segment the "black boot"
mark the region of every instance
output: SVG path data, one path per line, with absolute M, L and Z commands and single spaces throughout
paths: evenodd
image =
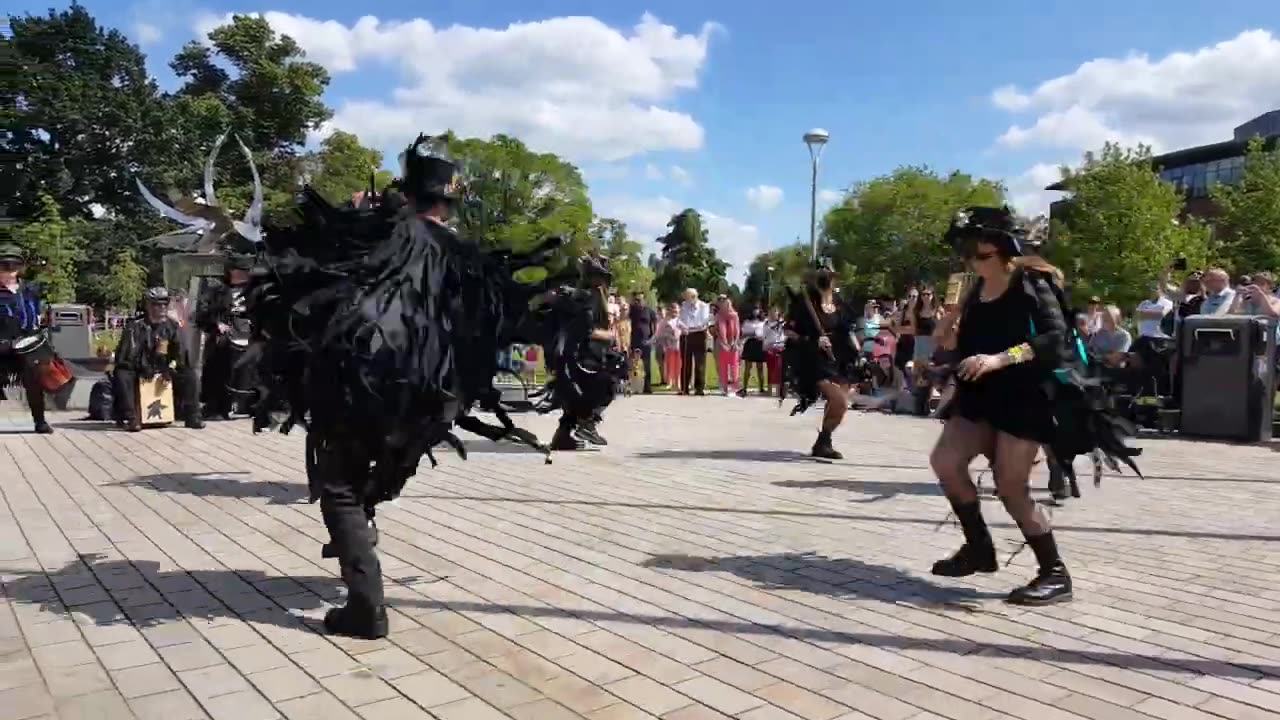
M 1056 541 L 1051 531 L 1042 535 L 1025 538 L 1038 560 L 1039 568 L 1037 576 L 1027 585 L 1011 592 L 1007 599 L 1010 604 L 1036 606 L 1065 601 L 1072 599 L 1072 586 L 1070 577 L 1057 549 Z
M 325 615 L 324 626 L 327 633 L 370 640 L 385 638 L 389 633 L 389 625 L 385 606 L 371 610 L 358 608 L 349 602 L 346 606 L 331 608 Z
M 550 448 L 554 451 L 577 451 L 585 448 L 585 443 L 573 437 L 573 426 L 562 422 L 558 427 L 556 432 L 550 444 Z
M 322 546 L 322 559 L 331 559 L 340 557 L 335 544 L 332 540 Z M 378 544 L 379 535 L 374 520 L 370 519 L 369 524 L 371 540 L 371 545 L 375 548 Z
M 824 431 L 820 432 L 810 454 L 816 458 L 835 460 L 843 459 L 843 455 L 834 449 L 830 432 Z
M 978 572 L 993 573 L 999 569 L 994 546 L 989 530 L 982 516 L 980 502 L 960 503 L 952 501 L 952 507 L 962 527 L 966 542 L 958 551 L 949 558 L 936 562 L 932 568 L 932 574 L 947 577 L 965 577 Z
M 54 431 L 51 425 L 42 417 L 34 420 L 34 432 L 37 434 L 52 434 Z
M 608 444 L 606 439 L 598 433 L 595 421 L 583 421 L 578 424 L 575 434 L 576 438 L 587 443 L 599 446 L 605 446 Z

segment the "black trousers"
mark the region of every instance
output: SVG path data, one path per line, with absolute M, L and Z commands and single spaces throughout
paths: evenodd
M 138 415 L 139 410 L 136 406 L 136 392 L 139 374 L 135 369 L 116 368 L 113 374 L 113 400 L 116 416 L 126 422 L 136 418 L 144 423 L 147 419 Z M 175 418 L 188 419 L 198 415 L 198 382 L 193 370 L 189 368 L 181 368 L 174 371 L 172 377 L 175 408 Z
M 206 408 L 206 412 L 212 415 L 229 415 L 232 408 L 231 398 L 226 386 L 231 378 L 232 353 L 227 342 L 219 336 L 212 334 L 205 334 L 206 350 L 202 366 L 200 396 L 200 401 Z
M 314 469 L 319 487 L 322 516 L 339 559 L 342 578 L 348 590 L 347 604 L 352 611 L 374 613 L 384 605 L 384 595 L 380 562 L 373 544 L 372 532 L 369 523 L 374 510 L 368 501 L 371 495 L 370 455 L 352 443 L 317 438 L 315 445 Z
M 0 357 L 0 373 L 7 374 L 12 373 L 16 375 L 18 382 L 23 388 L 33 421 L 37 425 L 45 421 L 45 391 L 40 381 L 38 368 L 35 364 L 26 362 L 21 357 L 13 353 L 7 353 Z M 0 395 L 3 395 L 3 384 L 0 384 Z
M 682 375 L 680 389 L 682 393 L 689 394 L 691 387 L 698 393 L 703 393 L 705 389 L 706 361 L 707 357 L 707 330 L 688 333 L 680 338 L 680 347 L 682 358 Z

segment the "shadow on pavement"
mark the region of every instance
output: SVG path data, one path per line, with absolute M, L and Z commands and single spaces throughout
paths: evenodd
M 308 487 L 302 483 L 274 482 L 236 478 L 230 476 L 249 476 L 247 471 L 221 471 L 210 473 L 165 473 L 140 476 L 117 483 L 117 486 L 148 488 L 163 493 L 185 494 L 200 497 L 254 498 L 267 497 L 269 504 L 282 505 L 305 502 L 309 497 Z
M 835 467 L 848 467 L 905 470 L 929 470 L 928 466 L 911 466 L 871 463 L 860 463 L 841 460 L 831 461 L 815 459 L 806 452 L 787 450 L 717 449 L 694 449 L 692 450 L 667 450 L 645 451 L 632 454 L 635 458 L 679 461 L 692 459 L 734 461 L 786 463 L 802 463 L 828 465 Z
M 401 496 L 402 500 L 444 500 L 518 504 L 629 508 L 635 509 L 717 513 L 848 521 L 861 521 L 939 527 L 947 509 L 940 505 L 937 518 L 921 518 L 815 511 L 773 510 L 735 507 L 628 502 L 576 500 L 407 493 Z M 1054 532 L 1188 538 L 1237 541 L 1280 542 L 1280 535 L 1226 533 L 1149 528 L 1103 527 L 1078 526 L 1054 522 Z M 988 526 L 1016 530 L 1016 525 L 988 520 Z
M 834 558 L 814 553 L 785 553 L 772 555 L 751 556 L 702 557 L 677 554 L 655 556 L 642 563 L 644 567 L 685 572 L 726 572 L 758 584 L 763 589 L 797 590 L 841 597 L 869 598 L 892 603 L 922 600 L 932 603 L 955 603 L 965 600 L 1004 598 L 1006 594 L 985 592 L 969 588 L 945 587 L 891 566 L 871 564 L 852 558 Z
M 76 612 L 98 625 L 126 623 L 145 628 L 190 617 L 225 618 L 300 630 L 316 629 L 318 623 L 303 620 L 294 612 L 318 609 L 341 597 L 340 582 L 334 576 L 272 577 L 257 571 L 212 570 L 202 571 L 161 570 L 155 561 L 102 561 L 101 556 L 86 555 L 53 573 L 0 570 L 0 575 L 10 578 L 4 584 L 4 595 L 13 602 L 37 606 L 49 613 Z M 526 618 L 574 618 L 591 622 L 648 625 L 656 628 L 709 630 L 742 636 L 788 637 L 809 642 L 872 646 L 891 650 L 926 647 L 942 652 L 974 656 L 990 651 L 1037 662 L 1100 665 L 1162 673 L 1181 673 L 1253 680 L 1264 675 L 1280 677 L 1280 664 L 1228 663 L 1204 658 L 1145 655 L 1106 650 L 1063 650 L 1017 642 L 983 642 L 957 637 L 911 637 L 875 632 L 845 632 L 798 624 L 774 625 L 735 620 L 696 620 L 676 615 L 648 615 L 599 610 L 568 610 L 546 605 L 518 605 L 468 601 L 441 601 L 423 598 L 398 598 L 391 603 L 395 607 L 487 614 L 511 613 Z M 862 576 L 873 586 L 876 580 L 892 580 L 897 572 L 871 565 L 830 565 Z M 736 559 L 689 559 L 689 564 L 728 562 Z M 676 557 L 654 560 L 655 565 L 680 563 Z M 415 576 L 397 580 L 406 585 L 423 581 Z M 127 604 L 123 608 L 106 592 L 106 587 Z

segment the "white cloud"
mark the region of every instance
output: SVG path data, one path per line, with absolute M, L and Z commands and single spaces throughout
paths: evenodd
M 655 240 L 666 234 L 671 217 L 690 206 L 665 196 L 653 198 L 608 197 L 595 201 L 594 206 L 599 215 L 619 219 L 626 223 L 631 238 L 646 243 L 646 252 L 657 252 L 661 249 Z M 710 241 L 720 258 L 731 264 L 728 275 L 731 282 L 742 284 L 750 263 L 755 257 L 769 248 L 760 230 L 755 226 L 705 209 L 695 208 L 702 216 Z
M 818 203 L 824 205 L 833 205 L 841 200 L 845 197 L 845 193 L 841 191 L 829 189 L 823 189 L 818 192 L 817 197 Z
M 1009 204 L 1021 214 L 1033 217 L 1037 215 L 1047 213 L 1050 203 L 1060 198 L 1061 194 L 1055 191 L 1046 191 L 1044 188 L 1060 179 L 1060 166 L 1048 163 L 1037 163 L 1021 174 L 1007 181 Z
M 694 150 L 703 146 L 704 130 L 690 115 L 662 106 L 680 92 L 693 90 L 707 58 L 710 38 L 720 26 L 706 22 L 696 34 L 684 34 L 646 13 L 631 30 L 619 30 L 591 17 L 561 17 L 513 24 L 501 29 L 455 25 L 439 29 L 423 18 L 402 22 L 364 16 L 351 25 L 274 11 L 261 13 L 276 30 L 292 36 L 311 58 L 336 74 L 390 65 L 401 73 L 402 83 L 389 97 L 353 98 L 342 101 L 326 131 L 336 127 L 357 134 L 365 143 L 381 146 L 400 144 L 415 133 L 452 129 L 464 135 L 485 137 L 498 132 L 513 134 L 538 150 L 554 152 L 577 161 L 614 161 L 652 150 Z M 229 17 L 202 16 L 195 24 L 201 35 Z
M 669 177 L 674 181 L 681 185 L 688 186 L 692 184 L 692 178 L 690 173 L 685 169 L 678 165 L 672 165 L 668 172 Z
M 651 180 L 660 180 L 664 178 L 664 175 L 661 169 L 656 165 L 652 163 L 647 163 L 645 169 L 645 178 Z
M 1280 94 L 1280 38 L 1265 30 L 1251 30 L 1215 45 L 1190 52 L 1175 52 L 1155 60 L 1145 54 L 1133 53 L 1123 59 L 1105 58 L 1088 61 L 1070 74 L 1045 81 L 1027 94 L 1010 85 L 993 91 L 992 103 L 1011 112 L 1031 112 L 1038 115 L 1032 124 L 1011 126 L 998 142 L 1011 147 L 1043 146 L 1081 150 L 1095 149 L 1108 139 L 1130 143 L 1141 141 L 1153 144 L 1159 151 L 1229 139 L 1232 127 L 1275 107 Z
M 163 30 L 157 25 L 143 20 L 139 20 L 135 22 L 133 29 L 133 36 L 141 46 L 147 46 L 158 42 L 163 36 Z
M 765 185 L 764 184 L 749 188 L 745 192 L 748 202 L 758 209 L 764 211 L 768 211 L 773 209 L 780 205 L 784 196 L 783 190 L 775 186 Z
M 1129 145 L 1144 143 L 1159 152 L 1231 139 L 1232 128 L 1277 106 L 1280 95 L 1280 38 L 1265 30 L 1250 30 L 1223 42 L 1188 52 L 1175 52 L 1156 59 L 1136 51 L 1123 58 L 1100 58 L 1083 63 L 1072 73 L 1048 80 L 1027 92 L 1010 85 L 993 90 L 991 101 L 997 108 L 1032 118 L 1012 125 L 996 139 L 996 146 L 1008 150 L 1049 149 L 1049 156 L 1008 181 L 1011 203 L 1022 213 L 1039 214 L 1059 194 L 1044 192 L 1043 187 L 1059 179 L 1056 160 L 1067 158 L 1074 164 L 1085 151 L 1099 149 L 1107 140 Z

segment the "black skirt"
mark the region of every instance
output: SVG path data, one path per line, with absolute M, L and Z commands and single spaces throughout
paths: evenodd
M 752 337 L 745 341 L 742 353 L 742 361 L 752 363 L 762 363 L 766 361 L 766 356 L 763 341 L 759 338 Z
M 999 432 L 1044 444 L 1051 441 L 1054 433 L 1054 405 L 1048 389 L 1034 369 L 1028 366 L 1013 366 L 992 373 L 975 382 L 957 381 L 956 394 L 949 413 L 977 423 L 986 423 Z

